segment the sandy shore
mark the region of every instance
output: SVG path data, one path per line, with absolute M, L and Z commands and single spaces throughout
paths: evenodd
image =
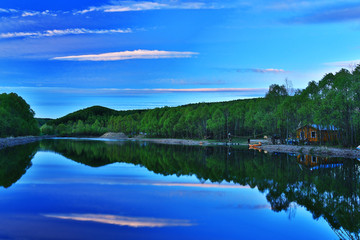
M 21 145 L 37 141 L 47 138 L 49 137 L 47 136 L 26 136 L 22 137 L 14 137 L 4 138 L 0 138 L 0 149 L 7 148 L 5 147 L 10 147 L 18 145 Z
M 337 148 L 326 147 L 314 146 L 304 146 L 282 145 L 262 145 L 260 148 L 265 151 L 270 152 L 296 153 L 313 155 L 320 156 L 336 157 L 353 158 L 360 158 L 360 151 L 358 150 L 345 149 Z

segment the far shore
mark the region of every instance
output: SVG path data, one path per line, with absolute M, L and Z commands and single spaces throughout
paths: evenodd
M 288 145 L 275 145 L 267 144 L 269 140 L 257 139 L 252 139 L 251 143 L 263 142 L 264 144 L 258 148 L 264 151 L 271 153 L 275 152 L 286 153 L 300 154 L 320 156 L 333 157 L 356 158 L 360 158 L 360 151 L 355 149 L 350 149 L 330 147 L 316 146 L 310 146 Z M 191 140 L 183 139 L 155 138 L 151 138 L 139 137 L 129 138 L 125 135 L 121 133 L 108 133 L 100 138 L 131 140 L 152 142 L 161 144 L 182 145 L 198 145 L 205 146 L 228 145 L 228 146 L 237 145 L 248 146 L 248 144 L 219 142 L 210 142 L 207 140 Z
M 288 145 L 278 145 L 264 144 L 258 147 L 257 148 L 270 153 L 276 152 L 309 155 L 321 156 L 330 157 L 334 157 L 355 158 L 360 159 L 360 151 L 355 149 L 350 149 L 330 147 L 320 146 L 310 146 Z M 181 139 L 165 138 L 153 138 L 139 137 L 129 138 L 124 135 L 120 135 L 115 134 L 99 137 L 99 139 L 125 140 L 134 141 L 143 141 L 156 143 L 161 144 L 177 145 L 210 146 L 226 145 L 230 146 L 237 145 L 247 146 L 247 144 L 241 143 L 231 143 L 202 140 Z M 45 139 L 51 138 L 54 136 L 26 136 L 22 137 L 16 137 L 0 138 L 0 149 L 13 146 L 25 144 L 38 141 Z M 253 140 L 251 142 L 257 142 L 262 140 Z

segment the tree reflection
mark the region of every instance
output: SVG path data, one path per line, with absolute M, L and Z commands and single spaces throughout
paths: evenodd
M 243 185 L 248 185 L 253 188 L 257 187 L 259 191 L 267 193 L 266 198 L 271 205 L 272 210 L 278 212 L 286 210 L 291 218 L 295 213 L 294 206 L 298 205 L 303 206 L 312 213 L 314 220 L 323 217 L 340 238 L 359 239 L 360 226 L 359 165 L 355 160 L 345 159 L 328 159 L 316 158 L 317 163 L 313 162 L 309 165 L 304 161 L 300 161 L 298 157 L 284 154 L 276 154 L 270 155 L 244 149 L 232 149 L 230 155 L 227 147 L 210 147 L 159 145 L 141 142 L 109 142 L 57 140 L 53 141 L 46 140 L 40 143 L 43 149 L 55 151 L 73 160 L 93 167 L 97 167 L 116 162 L 123 162 L 143 166 L 149 170 L 164 175 L 194 175 L 202 182 L 206 181 L 217 182 L 227 181 Z
M 26 145 L 17 146 L 0 150 L 0 186 L 7 188 L 11 186 L 21 178 L 31 166 L 31 161 L 38 148 L 39 143 L 31 143 Z

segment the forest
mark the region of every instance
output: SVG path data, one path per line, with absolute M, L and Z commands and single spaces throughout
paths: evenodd
M 38 135 L 40 132 L 38 123 L 34 117 L 35 113 L 26 102 L 23 98 L 14 93 L 8 94 L 4 93 L 0 95 L 0 137 L 7 137 L 11 136 L 15 137 L 17 136 L 34 135 Z
M 264 98 L 248 99 L 225 102 L 191 104 L 177 107 L 166 107 L 144 110 L 118 111 L 98 106 L 84 109 L 47 123 L 40 130 L 45 134 L 57 134 L 63 136 L 98 136 L 108 131 L 117 132 L 123 132 L 130 136 L 141 134 L 152 137 L 202 139 L 215 139 L 219 140 L 226 139 L 229 132 L 233 136 L 256 138 L 266 136 L 279 135 L 283 138 L 294 137 L 296 129 L 307 124 L 316 124 L 323 127 L 334 126 L 338 129 L 338 139 L 333 144 L 347 146 L 356 146 L 360 144 L 360 65 L 353 70 L 342 69 L 338 72 L 326 74 L 319 82 L 311 81 L 305 89 L 293 89 L 291 82 L 286 80 L 284 85 L 272 84 Z

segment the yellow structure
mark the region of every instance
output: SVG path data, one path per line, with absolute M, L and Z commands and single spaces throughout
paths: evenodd
M 307 141 L 315 143 L 316 142 L 320 142 L 320 138 L 323 142 L 329 142 L 337 140 L 337 137 L 338 131 L 334 126 L 324 127 L 320 127 L 319 125 L 311 124 L 313 125 L 308 125 L 301 127 L 296 130 L 297 136 L 297 138 L 301 141 Z

